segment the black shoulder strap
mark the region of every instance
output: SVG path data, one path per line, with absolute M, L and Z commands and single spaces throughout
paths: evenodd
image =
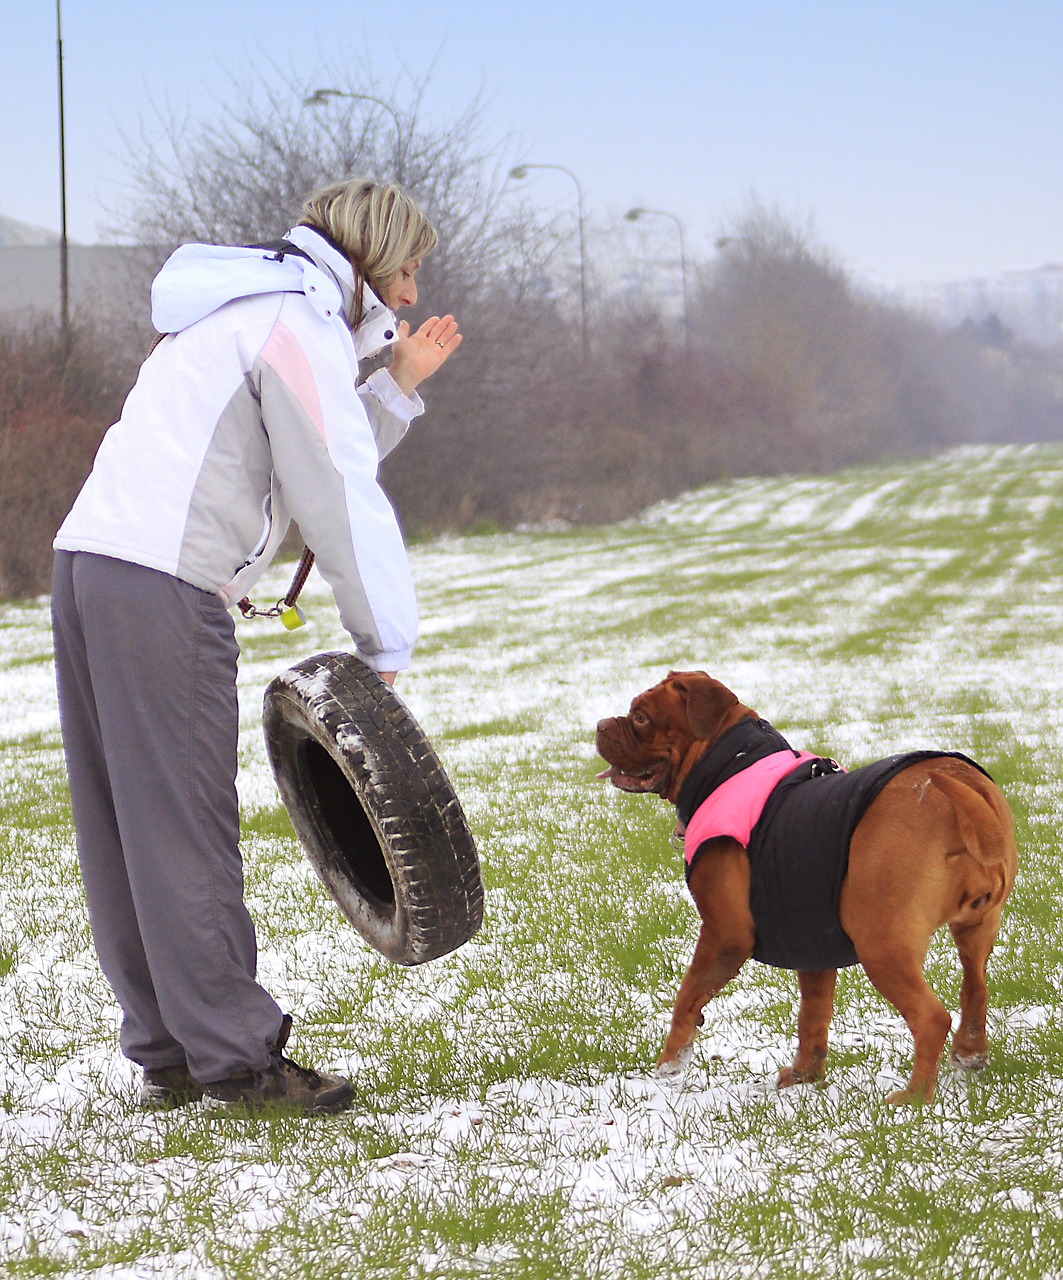
M 287 239 L 280 238 L 266 242 L 251 244 L 244 247 L 266 250 L 278 261 L 282 261 L 286 255 L 298 256 L 308 261 L 313 261 L 311 255 Z

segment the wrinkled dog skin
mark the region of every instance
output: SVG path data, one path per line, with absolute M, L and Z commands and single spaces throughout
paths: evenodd
M 925 981 L 923 967 L 930 940 L 939 927 L 949 925 L 962 965 L 961 1018 L 952 1042 L 952 1057 L 962 1068 L 979 1069 L 986 1064 L 987 963 L 1018 868 L 1012 816 L 1002 792 L 976 765 L 961 758 L 936 756 L 905 766 L 877 791 L 852 833 L 835 913 L 868 979 L 905 1019 L 914 1040 L 914 1065 L 907 1087 L 888 1096 L 891 1104 L 917 1103 L 932 1098 L 952 1017 Z M 675 672 L 633 700 L 628 715 L 604 719 L 597 724 L 597 750 L 611 767 L 599 776 L 627 792 L 653 793 L 674 805 L 690 772 L 728 731 L 758 716 L 724 685 L 702 672 Z M 754 954 L 758 935 L 751 905 L 751 862 L 744 844 L 727 835 L 702 844 L 693 861 L 688 884 L 702 922 L 693 958 L 679 988 L 670 1029 L 656 1069 L 660 1076 L 677 1075 L 689 1057 L 705 1006 Z M 823 1078 L 838 969 L 797 969 L 800 995 L 797 1055 L 776 1079 L 779 1088 Z

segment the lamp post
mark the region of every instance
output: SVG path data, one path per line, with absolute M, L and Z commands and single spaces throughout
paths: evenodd
M 327 105 L 329 100 L 338 98 L 372 103 L 384 110 L 390 115 L 396 130 L 396 176 L 401 185 L 403 178 L 404 165 L 402 151 L 403 129 L 402 123 L 394 107 L 385 100 L 371 94 L 340 90 L 335 88 L 325 87 L 315 89 L 303 99 L 303 106 L 322 107 Z
M 61 0 L 56 0 L 58 114 L 61 224 L 60 233 L 60 315 L 61 331 L 64 350 L 68 347 L 70 334 L 67 210 L 66 177 L 65 118 L 63 76 L 63 62 L 61 24 Z
M 689 352 L 691 341 L 689 323 L 687 274 L 684 231 L 681 221 L 675 214 L 664 210 L 639 207 L 634 207 L 625 214 L 625 220 L 634 222 L 647 215 L 660 216 L 670 219 L 675 225 L 678 233 L 679 242 L 682 291 L 684 332 L 686 345 Z
M 333 88 L 316 88 L 303 101 L 303 105 L 316 107 L 326 105 L 330 99 L 339 98 L 367 101 L 373 103 L 389 113 L 395 124 L 397 132 L 401 138 L 402 126 L 399 117 L 393 106 L 383 99 L 369 94 L 340 90 Z
M 579 274 L 582 352 L 585 360 L 589 353 L 589 338 L 586 293 L 586 266 L 584 216 L 584 196 L 582 187 L 577 177 L 572 171 L 561 165 L 542 163 L 527 163 L 516 166 L 509 171 L 509 178 L 516 180 L 524 180 L 529 169 L 549 169 L 561 171 L 569 177 L 575 185 L 577 193 L 577 211 L 579 254 Z

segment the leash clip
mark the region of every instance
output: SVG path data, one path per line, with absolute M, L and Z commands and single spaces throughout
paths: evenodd
M 818 758 L 812 761 L 810 775 L 811 778 L 826 776 L 844 771 L 838 762 L 832 758 Z
M 246 596 L 237 602 L 237 607 L 245 618 L 279 618 L 285 629 L 292 631 L 304 625 L 306 621 L 306 615 L 296 602 L 315 561 L 314 553 L 305 546 L 287 595 L 270 608 L 260 609 Z M 269 246 L 251 246 L 263 248 Z

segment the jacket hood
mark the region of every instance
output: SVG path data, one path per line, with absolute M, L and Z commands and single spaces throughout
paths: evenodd
M 159 333 L 170 334 L 182 331 L 235 299 L 277 292 L 303 293 L 315 313 L 326 321 L 349 316 L 355 293 L 354 271 L 347 258 L 309 227 L 295 227 L 284 236 L 311 256 L 312 261 L 295 254 L 280 255 L 274 249 L 200 244 L 183 244 L 167 259 L 151 287 L 152 323 Z M 397 341 L 398 327 L 394 315 L 366 285 L 363 289 L 363 321 L 353 333 L 356 354 L 360 360 Z

